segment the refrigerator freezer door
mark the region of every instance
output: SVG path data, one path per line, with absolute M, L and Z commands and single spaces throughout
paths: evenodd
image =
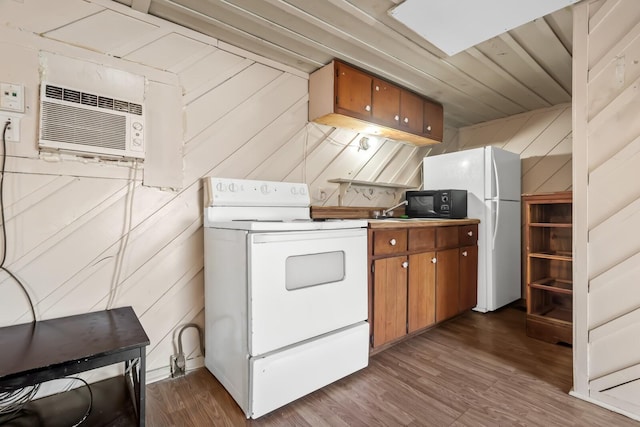
M 463 189 L 474 195 L 481 200 L 485 199 L 484 194 L 485 161 L 484 148 L 481 148 L 425 157 L 423 163 L 423 178 L 425 190 L 453 189 Z M 467 216 L 472 217 L 471 211 Z
M 520 181 L 521 171 L 521 163 L 519 155 L 511 152 L 493 147 L 486 147 L 485 166 L 486 173 L 485 188 L 486 199 L 516 200 L 520 201 L 521 189 Z
M 493 200 L 486 202 L 488 211 L 486 226 L 484 228 L 486 235 L 483 243 L 486 255 L 486 280 L 488 285 L 486 289 L 486 310 L 482 310 L 479 306 L 480 311 L 492 311 L 521 298 L 521 275 L 520 218 L 520 201 L 511 201 Z

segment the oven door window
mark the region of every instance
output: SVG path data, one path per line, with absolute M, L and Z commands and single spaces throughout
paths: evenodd
M 290 291 L 329 283 L 342 281 L 345 276 L 345 255 L 344 251 L 330 252 L 290 256 L 286 259 L 285 268 L 285 288 Z

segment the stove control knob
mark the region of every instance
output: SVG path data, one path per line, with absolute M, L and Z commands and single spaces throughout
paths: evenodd
M 262 194 L 269 194 L 270 192 L 270 190 L 267 184 L 262 184 L 260 188 Z
M 237 184 L 232 183 L 230 184 L 229 185 L 229 191 L 234 192 L 235 192 L 239 189 L 238 188 Z
M 308 194 L 307 193 L 307 191 L 305 187 L 303 185 L 301 188 L 300 186 L 299 194 L 304 195 Z
M 217 192 L 218 191 L 222 192 L 226 191 L 226 185 L 224 183 L 218 182 L 216 185 Z

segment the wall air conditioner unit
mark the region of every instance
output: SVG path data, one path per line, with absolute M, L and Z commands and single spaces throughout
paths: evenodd
M 67 151 L 80 154 L 89 154 L 99 157 L 144 159 L 144 122 L 143 105 L 103 95 L 64 87 L 42 81 L 40 93 L 40 122 L 39 145 L 40 149 Z

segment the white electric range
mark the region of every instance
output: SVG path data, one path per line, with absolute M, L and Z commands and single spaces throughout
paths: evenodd
M 205 182 L 204 232 L 205 236 L 205 311 L 206 366 L 226 388 L 249 418 L 257 418 L 368 365 L 369 327 L 367 321 L 367 220 L 311 221 L 309 192 L 306 184 L 206 177 Z

